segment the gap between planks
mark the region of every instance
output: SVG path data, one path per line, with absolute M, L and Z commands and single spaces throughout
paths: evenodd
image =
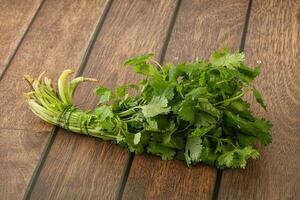
M 46 0 L 42 0 L 40 4 L 32 18 L 27 28 L 21 37 L 21 38 L 17 45 L 13 51 L 13 52 L 6 66 L 4 66 L 4 68 L 2 72 L 0 72 L 0 81 L 1 81 L 5 74 L 5 73 L 11 64 L 18 50 L 27 34 L 28 33 L 40 10 L 45 1 Z
M 35 169 L 27 187 L 24 195 L 23 200 L 29 200 L 36 182 L 42 169 L 48 154 L 54 141 L 60 127 L 54 126 L 51 132 L 51 134 L 45 147 L 41 155 L 38 163 Z M 96 27 L 89 42 L 88 46 L 86 50 L 81 63 L 78 70 L 77 71 L 76 76 L 80 76 L 83 72 L 92 50 L 95 43 L 104 23 L 106 17 L 110 9 L 113 2 L 113 0 L 108 0 L 108 1 L 104 9 L 102 14 L 99 19 Z M 1 81 L 1 76 L 0 79 Z
M 252 5 L 252 1 L 254 0 L 249 0 L 247 9 L 245 18 L 243 30 L 242 32 L 240 44 L 239 51 L 242 52 L 244 51 L 245 44 L 247 35 L 249 22 L 251 13 Z M 218 200 L 219 191 L 220 189 L 223 172 L 223 171 L 218 169 L 217 172 L 214 188 L 212 196 L 212 200 Z
M 170 23 L 167 29 L 166 36 L 163 43 L 163 46 L 162 46 L 159 58 L 159 62 L 162 63 L 163 63 L 166 53 L 171 37 L 176 20 L 180 8 L 181 2 L 183 0 L 177 0 L 176 3 L 176 5 L 174 11 L 170 20 Z M 128 178 L 132 164 L 135 154 L 131 152 L 130 152 L 128 157 L 126 165 L 123 172 L 122 177 L 120 181 L 119 187 L 116 193 L 116 198 L 117 200 L 121 200 Z

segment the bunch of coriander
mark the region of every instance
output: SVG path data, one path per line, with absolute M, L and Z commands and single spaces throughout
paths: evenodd
M 101 97 L 97 106 L 93 111 L 84 111 L 73 105 L 73 94 L 79 83 L 86 81 L 96 81 L 95 79 L 80 77 L 68 80 L 71 70 L 65 70 L 58 79 L 57 90 L 52 86 L 52 81 L 41 74 L 37 81 L 26 75 L 25 78 L 33 90 L 25 94 L 30 108 L 36 115 L 45 121 L 77 133 L 84 134 L 103 139 L 113 141 L 132 152 L 138 153 L 147 152 L 159 156 L 164 160 L 181 159 L 190 165 L 202 162 L 222 168 L 245 168 L 247 160 L 251 158 L 256 159 L 259 155 L 259 151 L 253 147 L 258 142 L 266 145 L 271 142 L 270 129 L 272 125 L 269 121 L 254 117 L 249 109 L 249 105 L 242 97 L 248 92 L 252 92 L 261 107 L 266 108 L 260 94 L 250 83 L 259 75 L 259 68 L 249 68 L 244 63 L 244 53 L 230 54 L 226 48 L 212 54 L 210 61 L 198 60 L 192 63 L 184 63 L 176 65 L 168 64 L 163 67 L 148 54 L 135 57 L 125 61 L 125 66 L 131 66 L 135 72 L 147 77 L 137 84 L 122 85 L 113 90 L 100 86 L 95 91 Z

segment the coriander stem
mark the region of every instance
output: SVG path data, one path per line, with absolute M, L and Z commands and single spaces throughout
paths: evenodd
M 151 61 L 157 65 L 161 70 L 164 74 L 164 72 L 163 67 L 159 64 L 161 63 L 159 63 L 155 60 L 153 59 L 149 60 Z
M 226 80 L 222 80 L 224 81 L 220 81 L 215 84 L 217 85 L 225 82 L 229 82 Z
M 218 141 L 222 141 L 221 142 L 223 141 L 231 145 L 235 148 L 238 148 L 230 141 L 227 140 L 229 139 L 219 138 L 215 137 L 211 135 L 206 135 L 204 136 L 212 138 Z
M 125 117 L 129 115 L 131 115 L 135 113 L 135 110 L 134 109 L 138 107 L 134 107 L 132 108 L 131 108 L 125 111 L 119 113 L 117 114 L 121 117 Z
M 177 133 L 179 133 L 183 132 L 189 128 L 190 126 L 191 128 L 191 124 L 189 124 L 189 125 L 184 128 L 184 129 L 177 131 Z
M 244 92 L 242 92 L 242 93 L 234 97 L 221 101 L 217 103 L 213 104 L 214 106 L 222 104 L 228 102 L 238 99 L 244 95 Z

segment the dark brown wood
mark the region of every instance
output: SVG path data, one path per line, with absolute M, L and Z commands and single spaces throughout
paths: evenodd
M 52 146 L 43 168 L 34 188 L 32 195 L 32 199 L 40 199 L 41 195 L 44 199 L 114 199 L 128 158 L 128 152 L 115 144 L 90 137 L 82 136 L 60 130 Z M 140 78 L 129 69 L 122 66 L 125 59 L 131 56 L 148 52 L 152 52 L 158 55 L 162 47 L 173 12 L 175 8 L 175 1 L 171 0 L 165 1 L 143 1 L 139 0 L 133 1 L 116 0 L 109 11 L 85 69 L 83 75 L 99 79 L 101 83 L 107 87 L 111 87 L 128 82 L 135 82 Z M 83 107 L 93 107 L 97 99 L 94 95 L 94 91 L 95 85 L 87 84 L 79 88 L 75 95 L 76 101 Z
M 195 60 L 197 57 L 202 58 L 208 58 L 212 50 L 226 46 L 231 48 L 237 50 L 239 46 L 247 7 L 247 1 L 240 1 L 232 0 L 228 1 L 210 0 L 205 1 L 189 0 L 184 0 L 181 5 L 170 43 L 166 55 L 166 62 L 174 62 Z M 216 169 L 202 164 L 200 164 L 192 168 L 188 168 L 184 162 L 176 161 L 162 161 L 157 157 L 149 155 L 137 155 L 134 159 L 125 189 L 123 199 L 185 199 L 211 199 L 216 177 Z
M 253 2 L 252 12 L 250 20 L 248 36 L 246 41 L 245 50 L 248 63 L 255 66 L 257 59 L 262 62 L 262 72 L 255 84 L 262 92 L 268 107 L 268 111 L 264 112 L 252 99 L 252 107 L 258 115 L 262 115 L 271 120 L 273 124 L 272 133 L 273 141 L 271 145 L 267 147 L 260 147 L 261 152 L 261 158 L 256 161 L 251 161 L 245 170 L 226 170 L 223 174 L 219 196 L 219 199 L 251 199 L 255 200 L 266 199 L 300 199 L 300 161 L 299 157 L 300 151 L 299 141 L 300 125 L 300 79 L 299 75 L 300 47 L 300 0 L 287 1 L 262 0 Z
M 10 0 L 2 0 L 0 4 L 0 48 L 1 46 L 0 55 L 0 77 L 7 66 L 13 55 L 21 39 L 28 28 L 29 25 L 41 4 L 42 0 L 30 0 L 26 1 Z
M 10 66 L 0 82 L 0 157 L 0 199 L 21 199 L 32 175 L 46 142 L 49 137 L 52 126 L 43 122 L 33 115 L 27 107 L 25 100 L 21 94 L 29 89 L 22 78 L 23 74 L 32 74 L 37 76 L 43 70 L 47 70 L 47 75 L 57 77 L 65 67 L 77 69 L 81 62 L 91 36 L 95 28 L 100 17 L 105 4 L 104 0 L 90 2 L 69 0 L 65 1 L 55 0 L 47 0 L 43 5 L 27 35 L 20 47 Z M 22 5 L 22 1 L 17 1 Z

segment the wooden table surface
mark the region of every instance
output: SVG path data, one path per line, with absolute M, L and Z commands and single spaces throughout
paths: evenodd
M 0 181 L 0 199 L 129 199 L 230 199 L 268 199 L 300 199 L 300 32 L 300 0 L 125 0 L 1 0 L 0 7 Z M 47 124 L 35 117 L 27 107 L 22 93 L 29 90 L 22 79 L 23 73 L 36 75 L 46 69 L 48 77 L 56 77 L 66 68 L 72 68 L 80 75 L 97 78 L 107 87 L 114 87 L 119 84 L 135 81 L 140 78 L 122 66 L 123 60 L 131 56 L 152 51 L 162 63 L 194 60 L 198 57 L 208 58 L 212 50 L 225 46 L 237 51 L 245 51 L 248 64 L 253 65 L 260 59 L 263 67 L 261 75 L 254 84 L 263 92 L 269 110 L 265 112 L 253 103 L 252 108 L 255 113 L 266 117 L 272 121 L 274 125 L 272 129 L 273 143 L 265 148 L 261 148 L 262 154 L 259 160 L 249 162 L 246 170 L 231 170 L 219 171 L 202 163 L 190 169 L 181 161 L 162 161 L 157 157 L 149 155 L 134 155 L 112 143 L 70 133 Z M 95 107 L 96 99 L 93 93 L 93 85 L 85 84 L 76 91 L 76 101 L 86 107 Z

